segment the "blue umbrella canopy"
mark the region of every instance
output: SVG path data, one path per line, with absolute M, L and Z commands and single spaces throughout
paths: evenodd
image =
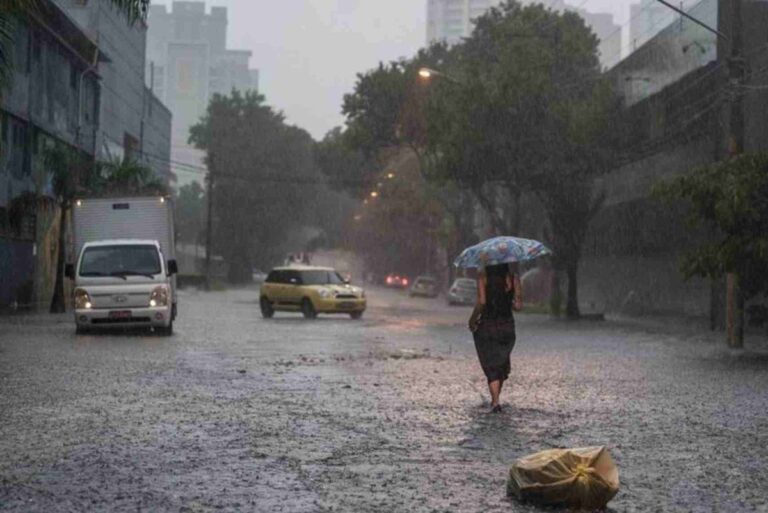
M 552 253 L 543 243 L 534 240 L 508 236 L 503 236 L 486 240 L 478 244 L 465 249 L 454 261 L 454 266 L 462 268 L 478 268 L 507 263 L 524 262 Z

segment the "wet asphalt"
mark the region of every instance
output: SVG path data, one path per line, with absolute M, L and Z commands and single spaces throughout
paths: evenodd
M 504 413 L 489 416 L 486 387 L 465 322 L 469 309 L 446 306 L 441 300 L 411 299 L 398 291 L 370 290 L 371 307 L 362 321 L 327 316 L 310 322 L 294 314 L 279 314 L 268 322 L 259 318 L 256 289 L 206 293 L 183 291 L 175 336 L 168 338 L 138 333 L 75 336 L 70 316 L 19 316 L 0 318 L 0 511 L 29 512 L 94 511 L 435 512 L 541 512 L 504 497 L 508 467 L 517 457 L 552 447 L 607 445 L 620 468 L 621 490 L 610 506 L 614 512 L 768 512 L 768 347 L 759 336 L 750 340 L 746 351 L 730 352 L 723 347 L 721 334 L 709 334 L 700 325 L 619 320 L 571 323 L 531 314 L 520 315 L 510 381 L 502 394 Z

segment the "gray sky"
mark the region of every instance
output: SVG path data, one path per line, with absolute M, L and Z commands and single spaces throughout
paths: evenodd
M 228 44 L 231 49 L 250 49 L 253 53 L 251 66 L 260 69 L 260 89 L 271 106 L 284 112 L 290 122 L 308 130 L 318 140 L 331 128 L 343 123 L 340 108 L 343 95 L 352 90 L 357 73 L 375 67 L 378 63 L 412 55 L 426 42 L 426 0 L 208 0 L 207 5 L 227 6 L 229 15 Z M 583 7 L 594 12 L 612 12 L 618 25 L 627 22 L 629 0 L 587 0 Z M 566 0 L 573 5 L 580 5 L 583 0 Z M 170 0 L 155 2 L 169 4 Z

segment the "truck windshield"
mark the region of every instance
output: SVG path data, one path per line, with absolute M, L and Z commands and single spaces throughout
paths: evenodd
M 157 247 L 150 245 L 114 245 L 112 246 L 96 246 L 87 248 L 84 252 L 80 266 L 79 275 L 84 277 L 93 276 L 119 276 L 123 277 L 134 275 L 151 277 L 162 272 Z

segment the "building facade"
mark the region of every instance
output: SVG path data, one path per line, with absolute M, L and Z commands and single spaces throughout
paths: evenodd
M 234 89 L 245 91 L 258 89 L 258 71 L 249 67 L 251 51 L 226 49 L 227 20 L 227 8 L 213 6 L 208 13 L 204 2 L 188 1 L 174 1 L 169 12 L 165 5 L 151 5 L 148 20 L 149 26 L 146 64 L 148 84 L 173 113 L 172 146 L 172 160 L 204 167 L 203 153 L 188 145 L 189 129 L 205 114 L 209 100 L 215 94 L 228 94 Z M 185 176 L 179 176 L 180 180 L 184 181 Z
M 630 52 L 637 50 L 663 30 L 672 27 L 677 20 L 679 28 L 684 28 L 686 21 L 677 13 L 655 0 L 641 0 L 630 5 L 629 40 Z M 673 2 L 676 6 L 680 6 L 687 10 L 700 3 L 710 6 L 714 5 L 709 2 L 701 2 L 697 0 L 685 0 L 681 2 Z M 709 16 L 716 15 L 716 4 L 713 11 L 709 12 Z
M 455 44 L 470 36 L 474 28 L 474 20 L 481 16 L 492 7 L 500 5 L 504 0 L 428 0 L 427 9 L 427 42 L 444 41 L 450 44 Z M 607 13 L 594 13 L 570 6 L 563 0 L 555 0 L 546 4 L 547 8 L 557 11 L 571 10 L 579 14 L 600 40 L 599 49 L 601 63 L 605 68 L 619 61 L 621 57 L 621 27 L 615 24 L 612 15 Z M 541 3 L 534 0 L 525 0 L 520 3 L 526 4 Z
M 98 50 L 96 43 L 57 5 L 49 1 L 41 1 L 37 11 L 18 21 L 14 35 L 13 77 L 8 88 L 0 93 L 0 309 L 47 307 L 52 296 L 58 245 L 60 210 L 57 203 L 48 150 L 55 148 L 81 153 L 84 157 L 92 159 L 96 150 L 96 135 L 98 131 L 100 90 L 98 70 L 92 70 L 94 58 L 99 65 L 107 62 L 111 56 Z
M 171 113 L 146 84 L 147 25 L 141 21 L 129 24 L 124 14 L 116 9 L 109 0 L 55 0 L 70 17 L 75 20 L 91 39 L 98 42 L 99 51 L 110 55 L 110 61 L 98 64 L 101 81 L 100 122 L 96 140 L 97 156 L 100 160 L 113 160 L 127 157 L 141 162 L 154 169 L 156 174 L 167 183 L 172 178 L 170 170 L 170 137 Z

